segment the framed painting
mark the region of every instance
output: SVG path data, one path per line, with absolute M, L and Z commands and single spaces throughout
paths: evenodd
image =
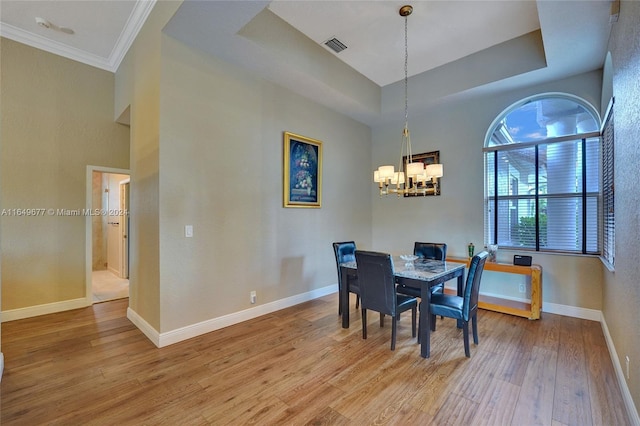
M 440 164 L 439 151 L 430 152 L 412 155 L 412 162 L 421 162 L 426 166 L 430 164 Z M 441 194 L 440 178 L 438 177 L 435 184 L 432 180 L 427 182 L 418 182 L 416 186 L 420 189 L 426 189 L 426 195 L 429 196 Z M 424 196 L 419 193 L 417 194 L 405 193 L 403 197 L 407 197 Z M 408 160 L 407 156 L 403 156 L 403 162 L 404 170 L 406 170 Z
M 322 191 L 322 142 L 318 140 L 288 132 L 284 132 L 284 186 L 283 190 L 284 196 L 284 207 L 303 208 L 320 208 Z

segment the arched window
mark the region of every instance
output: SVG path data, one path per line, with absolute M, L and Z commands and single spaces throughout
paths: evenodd
M 487 133 L 485 144 L 485 238 L 486 244 L 497 244 L 501 247 L 510 248 L 594 254 L 599 252 L 599 206 L 601 166 L 600 159 L 600 121 L 595 109 L 585 101 L 567 94 L 552 93 L 534 96 L 521 101 L 506 109 L 494 122 Z

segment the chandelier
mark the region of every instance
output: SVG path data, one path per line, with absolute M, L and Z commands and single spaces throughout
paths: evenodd
M 402 196 L 435 195 L 439 194 L 436 179 L 443 176 L 443 164 L 429 164 L 425 166 L 422 162 L 414 162 L 411 145 L 410 133 L 408 129 L 408 44 L 407 19 L 413 10 L 411 4 L 400 7 L 399 13 L 405 20 L 405 47 L 404 76 L 405 102 L 405 122 L 403 131 L 399 164 L 397 173 L 392 165 L 380 166 L 374 173 L 374 182 L 378 183 L 380 195 L 396 194 Z M 406 166 L 403 158 L 406 152 Z

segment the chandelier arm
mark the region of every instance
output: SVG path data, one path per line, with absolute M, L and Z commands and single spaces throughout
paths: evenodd
M 399 175 L 400 173 L 405 175 L 405 183 L 406 181 L 406 170 L 404 170 L 403 163 L 403 157 L 405 145 L 405 140 L 404 131 L 401 140 L 401 147 L 398 166 L 398 171 Z M 400 180 L 398 175 L 398 178 L 396 182 L 396 188 L 400 190 Z M 406 183 L 405 186 L 406 188 Z

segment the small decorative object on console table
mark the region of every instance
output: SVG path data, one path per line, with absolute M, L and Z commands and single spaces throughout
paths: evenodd
M 486 259 L 490 262 L 496 262 L 497 257 L 498 245 L 496 244 L 488 244 L 487 246 L 487 250 L 489 254 L 488 258 Z
M 474 245 L 473 243 L 469 243 L 468 248 L 468 252 L 469 258 L 472 258 L 474 254 Z

